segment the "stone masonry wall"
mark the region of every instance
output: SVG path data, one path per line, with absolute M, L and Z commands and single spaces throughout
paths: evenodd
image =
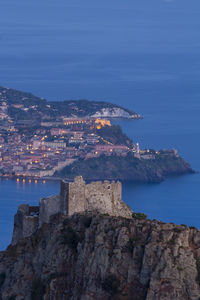
M 99 212 L 103 214 L 108 214 L 112 216 L 120 216 L 125 217 L 127 218 L 132 217 L 132 212 L 130 208 L 121 200 L 122 190 L 122 186 L 120 182 L 114 182 L 104 181 L 103 183 L 101 182 L 93 182 L 91 183 L 86 185 L 85 193 L 86 201 L 86 210 L 89 211 L 95 211 Z
M 61 207 L 61 211 L 65 214 L 70 216 L 76 213 L 85 211 L 85 202 L 86 204 L 85 197 L 85 182 L 81 176 L 74 178 L 74 182 L 71 182 L 61 181 L 60 195 Z
M 44 198 L 40 199 L 39 212 L 39 226 L 40 226 L 44 223 L 49 223 L 50 217 L 51 216 L 57 213 L 61 212 L 61 205 L 60 196 L 58 195 L 50 197 L 46 198 Z
M 132 212 L 130 208 L 121 200 L 122 190 L 122 186 L 120 182 L 99 181 L 86 184 L 81 175 L 77 177 L 75 177 L 73 182 L 61 181 L 60 194 L 55 196 L 40 199 L 39 216 L 39 227 L 44 223 L 49 223 L 50 219 L 52 215 L 60 212 L 66 215 L 72 216 L 75 213 L 79 213 L 87 211 L 93 211 L 114 216 L 120 216 L 128 218 L 132 216 Z
M 69 183 L 68 205 L 68 215 L 70 216 L 74 214 L 75 213 L 84 212 L 86 209 L 86 203 L 85 192 L 86 186 L 85 182 L 81 176 L 77 177 L 75 177 L 74 182 Z
M 122 216 L 128 218 L 132 216 L 132 212 L 130 208 L 121 200 L 122 190 L 122 186 L 120 182 L 113 182 L 106 181 L 102 182 L 100 181 L 87 184 L 85 182 L 81 176 L 75 178 L 73 182 L 68 183 L 63 181 L 61 184 L 61 207 L 65 207 L 66 214 L 70 216 L 76 213 L 88 211 L 92 212 L 93 211 L 105 214 L 106 213 L 113 216 Z
M 121 216 L 127 218 L 132 218 L 132 210 L 121 200 L 122 190 L 122 186 L 120 182 L 108 181 L 101 182 L 99 181 L 86 184 L 81 175 L 80 177 L 75 177 L 74 182 L 70 182 L 62 181 L 59 195 L 49 197 L 40 199 L 39 207 L 31 207 L 28 205 L 21 205 L 18 210 L 15 216 L 14 228 L 12 242 L 13 245 L 17 243 L 21 239 L 30 236 L 44 223 L 50 223 L 50 217 L 55 214 L 60 213 L 70 216 L 76 213 L 93 212 L 97 212 L 103 214 L 108 214 L 111 216 Z
M 39 211 L 39 207 L 32 207 L 26 204 L 24 204 L 19 206 L 18 210 L 14 218 L 14 226 L 12 240 L 12 245 L 15 245 L 19 240 L 20 239 L 25 238 L 31 235 L 37 230 L 38 226 L 39 216 L 38 217 Z

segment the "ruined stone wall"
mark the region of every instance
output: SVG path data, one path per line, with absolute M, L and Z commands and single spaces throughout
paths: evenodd
M 99 181 L 86 184 L 81 175 L 77 177 L 75 177 L 73 182 L 61 181 L 60 191 L 60 195 L 47 198 L 40 199 L 40 225 L 44 223 L 49 223 L 50 216 L 59 212 L 70 216 L 77 213 L 88 211 L 94 211 L 115 216 L 119 216 L 130 217 L 132 214 L 132 212 L 126 204 L 121 200 L 122 194 L 122 186 L 120 182 Z
M 61 184 L 61 195 L 60 193 L 61 200 L 61 204 L 62 212 L 70 216 L 76 213 L 88 211 L 93 211 L 105 214 L 105 213 L 114 216 L 132 217 L 132 212 L 128 206 L 121 200 L 122 190 L 122 186 L 120 182 L 112 182 L 106 181 L 102 182 L 100 181 L 87 184 L 85 182 L 81 176 L 75 178 L 73 182 L 68 183 L 64 181 Z
M 105 213 L 105 211 L 109 214 L 113 212 L 115 199 L 114 198 L 114 194 L 113 192 L 115 187 L 118 187 L 118 183 L 111 183 L 107 181 L 103 183 L 99 181 L 100 182 L 93 182 L 87 185 L 86 188 L 85 194 L 86 198 L 86 207 L 88 211 L 96 210 L 102 213 Z
M 39 226 L 40 226 L 44 223 L 49 223 L 50 217 L 51 216 L 57 213 L 61 212 L 61 202 L 60 195 L 55 195 L 57 196 L 53 196 L 46 198 L 44 198 L 40 199 L 39 210 Z
M 122 186 L 120 182 L 114 182 L 104 181 L 103 183 L 101 182 L 93 182 L 89 184 L 87 184 L 85 190 L 86 206 L 86 210 L 89 211 L 97 211 L 103 214 L 108 214 L 112 216 L 121 216 L 126 217 L 128 218 L 132 216 L 132 212 L 128 206 L 121 200 L 122 192 Z
M 55 214 L 60 213 L 70 216 L 76 213 L 91 212 L 96 212 L 113 216 L 121 216 L 127 218 L 132 218 L 132 210 L 121 200 L 122 186 L 120 182 L 108 181 L 100 182 L 100 181 L 87 184 L 85 182 L 81 176 L 74 178 L 74 182 L 70 182 L 62 181 L 59 195 L 49 197 L 40 199 L 39 207 L 31 207 L 28 205 L 21 205 L 18 210 L 15 216 L 12 244 L 16 244 L 21 239 L 30 236 L 44 223 L 50 223 L 50 217 Z
M 83 176 L 78 176 L 80 177 L 75 177 L 74 182 L 69 183 L 68 203 L 68 207 L 67 214 L 70 216 L 74 214 L 75 213 L 84 212 L 86 209 L 86 201 L 85 192 L 86 186 L 85 182 L 82 177 Z
M 12 240 L 12 245 L 15 245 L 19 240 L 20 239 L 28 237 L 32 235 L 38 228 L 39 218 L 38 213 L 39 215 L 39 207 L 32 207 L 28 205 L 24 204 L 19 206 L 18 210 L 14 218 L 14 226 Z

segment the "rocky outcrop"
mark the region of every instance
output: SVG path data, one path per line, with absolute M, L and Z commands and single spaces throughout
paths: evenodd
M 113 107 L 111 108 L 103 108 L 96 112 L 90 117 L 99 118 L 119 118 L 136 119 L 141 119 L 142 117 L 142 116 L 136 113 L 130 113 L 130 111 L 124 109 L 119 107 Z
M 21 239 L 30 236 L 40 227 L 45 223 L 49 223 L 51 216 L 59 213 L 70 216 L 76 213 L 93 212 L 104 214 L 108 214 L 112 216 L 119 216 L 127 218 L 131 218 L 133 213 L 129 206 L 123 202 L 121 198 L 122 194 L 122 185 L 119 181 L 117 182 L 112 181 L 112 182 L 107 181 L 101 182 L 92 182 L 87 185 L 82 176 L 74 177 L 74 182 L 65 181 L 61 181 L 60 194 L 46 198 L 41 198 L 38 207 L 34 206 L 33 207 L 25 204 L 19 206 L 18 210 L 14 218 L 14 228 L 13 232 L 12 245 L 15 245 Z
M 14 218 L 14 226 L 12 240 L 12 244 L 17 244 L 18 240 L 29 236 L 33 234 L 38 229 L 39 215 L 39 207 L 35 206 L 30 206 L 26 204 L 21 204 L 23 205 L 20 205 L 16 214 Z
M 0 298 L 4 300 L 9 299 L 24 300 L 35 299 L 41 299 L 106 300 L 110 299 L 135 300 L 171 300 L 180 299 L 197 300 L 200 296 L 199 282 L 200 278 L 200 231 L 194 228 L 189 228 L 183 224 L 179 226 L 155 221 L 132 219 L 127 219 L 120 217 L 112 217 L 99 214 L 92 215 L 86 214 L 78 214 L 69 217 L 57 214 L 52 217 L 50 224 L 44 224 L 31 237 L 20 240 L 17 245 L 11 246 L 4 252 L 0 253 Z
M 86 180 L 115 180 L 136 182 L 145 183 L 158 183 L 166 179 L 167 176 L 176 175 L 189 174 L 194 172 L 189 164 L 185 160 L 178 156 L 174 155 L 158 155 L 153 159 L 139 159 L 135 157 L 132 153 L 128 153 L 125 157 L 114 155 L 108 156 L 102 155 L 97 158 L 92 158 L 85 160 L 79 160 L 68 166 L 61 171 L 55 174 L 56 176 L 61 177 L 73 178 L 81 173 Z

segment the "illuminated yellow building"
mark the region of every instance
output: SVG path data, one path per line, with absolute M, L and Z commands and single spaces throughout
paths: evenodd
M 86 119 L 72 118 L 63 118 L 63 121 L 64 125 L 71 125 L 84 124 L 89 122 L 91 120 Z
M 101 127 L 110 126 L 111 126 L 111 122 L 109 120 L 105 119 L 96 119 L 95 122 L 96 125 L 97 123 L 97 129 L 101 129 Z

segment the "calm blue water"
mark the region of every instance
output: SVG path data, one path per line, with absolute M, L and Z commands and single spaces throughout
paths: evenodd
M 22 181 L 18 183 L 16 180 L 8 180 L 2 179 L 0 182 L 0 199 L 1 203 L 0 216 L 0 237 L 1 235 L 0 244 L 0 249 L 3 249 L 10 243 L 12 235 L 14 220 L 14 214 L 16 213 L 17 207 L 21 204 L 25 204 L 27 203 L 33 205 L 38 205 L 40 198 L 48 196 L 53 195 L 59 192 L 59 183 L 53 181 L 46 183 L 41 182 L 43 181 L 38 181 L 36 185 L 33 180 L 32 183 L 23 183 Z
M 125 132 L 143 147 L 162 148 L 177 148 L 182 156 L 191 163 L 194 170 L 200 170 L 199 150 L 200 144 L 200 6 L 199 0 L 156 0 L 124 1 L 114 0 L 97 2 L 92 0 L 60 0 L 56 2 L 51 0 L 28 2 L 24 0 L 2 0 L 0 14 L 0 85 L 32 92 L 37 95 L 51 100 L 84 98 L 109 101 L 123 105 L 142 114 L 145 119 L 138 121 L 126 121 L 120 122 Z M 171 178 L 158 185 L 124 185 L 123 198 L 136 211 L 143 211 L 151 218 L 156 218 L 166 221 L 194 225 L 200 228 L 200 201 L 199 192 L 200 174 Z M 0 219 L 1 249 L 9 243 L 12 229 L 13 215 L 20 203 L 36 203 L 40 197 L 58 192 L 58 183 L 18 184 L 13 181 L 1 181 L 0 186 L 0 198 L 1 204 Z

